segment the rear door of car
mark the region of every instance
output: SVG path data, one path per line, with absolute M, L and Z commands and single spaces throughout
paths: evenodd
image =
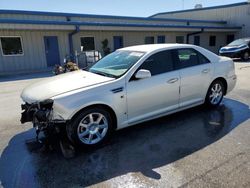
M 180 107 L 183 107 L 202 102 L 205 98 L 209 85 L 211 81 L 212 67 L 211 62 L 203 55 L 199 52 L 192 48 L 183 48 L 181 49 L 176 49 L 174 52 L 175 62 L 180 71 L 180 80 L 181 78 L 180 87 Z
M 179 71 L 175 70 L 174 63 L 172 56 L 172 53 L 169 49 L 164 51 L 158 52 L 152 55 L 144 61 L 127 83 L 127 91 L 128 119 L 128 123 L 132 123 L 148 118 L 152 117 L 158 114 L 164 113 L 178 108 L 180 79 Z M 152 76 L 148 78 L 137 80 L 135 77 L 136 72 L 141 69 L 145 69 L 150 71 Z

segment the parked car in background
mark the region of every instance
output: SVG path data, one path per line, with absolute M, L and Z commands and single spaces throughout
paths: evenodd
M 88 147 L 92 147 L 101 144 L 111 135 L 112 131 L 133 125 L 205 103 L 209 106 L 214 107 L 219 105 L 225 95 L 233 89 L 236 83 L 236 77 L 234 67 L 234 63 L 230 58 L 224 57 L 220 57 L 213 53 L 203 48 L 197 46 L 185 44 L 154 44 L 152 45 L 146 45 L 134 46 L 120 49 L 104 57 L 95 64 L 87 71 L 82 70 L 71 72 L 46 79 L 42 81 L 29 86 L 22 91 L 21 98 L 26 103 L 22 105 L 23 111 L 21 121 L 23 123 L 31 121 L 38 130 L 45 131 L 54 127 L 58 130 L 63 129 L 68 133 L 66 134 L 73 144 Z
M 248 60 L 250 55 L 250 38 L 241 38 L 243 39 L 238 39 L 228 44 L 227 46 L 223 47 L 219 50 L 219 54 L 222 56 L 225 56 L 233 58 L 241 58 L 243 60 Z

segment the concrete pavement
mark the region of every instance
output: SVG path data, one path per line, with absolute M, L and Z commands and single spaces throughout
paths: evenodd
M 250 108 L 250 63 L 236 63 L 236 69 L 238 80 L 236 87 L 224 100 L 221 106 L 214 110 L 198 107 L 135 126 L 116 132 L 112 138 L 106 146 L 94 151 L 81 151 L 75 158 L 68 160 L 64 159 L 59 151 L 44 152 L 40 151 L 29 152 L 25 144 L 25 140 L 34 137 L 35 133 L 30 124 L 21 125 L 19 121 L 21 100 L 19 96 L 22 89 L 29 84 L 49 75 L 43 74 L 32 77 L 28 76 L 4 79 L 0 80 L 0 163 L 0 187 L 43 187 L 83 187 L 87 186 L 100 187 L 238 187 L 250 187 Z

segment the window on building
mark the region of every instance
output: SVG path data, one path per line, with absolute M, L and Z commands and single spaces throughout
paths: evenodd
M 210 36 L 209 39 L 209 46 L 216 46 L 216 36 Z
M 157 36 L 157 43 L 165 43 L 165 36 Z
M 176 43 L 178 43 L 183 44 L 184 42 L 184 36 L 176 36 Z
M 154 37 L 152 36 L 149 36 L 145 37 L 145 44 L 154 44 Z
M 95 48 L 94 37 L 81 37 L 81 51 L 88 51 L 95 50 Z
M 194 45 L 198 45 L 199 47 L 200 43 L 200 36 L 194 36 Z
M 233 34 L 229 35 L 227 35 L 227 39 L 226 43 L 228 44 L 234 41 L 235 37 L 235 35 Z
M 22 55 L 23 55 L 23 50 L 21 37 L 0 37 L 1 42 L 1 46 L 2 54 L 5 56 Z
M 156 75 L 171 71 L 174 69 L 174 65 L 171 52 L 169 49 L 168 51 L 164 51 L 156 53 L 151 56 L 143 63 L 139 69 L 145 69 L 150 71 L 152 76 L 155 75 Z

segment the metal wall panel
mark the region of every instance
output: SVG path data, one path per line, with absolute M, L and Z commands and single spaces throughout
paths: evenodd
M 0 74 L 23 71 L 42 70 L 47 68 L 46 60 L 43 37 L 46 36 L 57 36 L 58 38 L 60 58 L 61 62 L 63 62 L 63 58 L 69 53 L 69 46 L 68 35 L 69 31 L 42 31 L 4 30 L 0 30 L 0 36 L 22 36 L 24 56 L 11 56 L 11 57 L 0 55 Z M 157 40 L 157 36 L 166 36 L 166 43 L 176 43 L 176 36 L 184 36 L 186 42 L 186 36 L 187 32 L 181 31 L 177 32 L 171 31 L 108 31 L 88 31 L 81 31 L 73 36 L 73 49 L 79 51 L 80 51 L 80 37 L 89 36 L 93 36 L 95 39 L 95 49 L 102 52 L 102 43 L 101 43 L 104 39 L 108 39 L 111 52 L 114 48 L 113 43 L 113 36 L 123 36 L 124 43 L 124 47 L 128 46 L 144 44 L 146 36 L 155 36 L 155 43 Z M 200 34 L 201 46 L 206 48 L 216 53 L 218 52 L 219 47 L 225 45 L 226 41 L 226 36 L 224 32 L 213 32 L 207 33 L 208 32 Z M 209 35 L 217 35 L 216 46 L 212 47 L 209 46 Z M 190 43 L 193 44 L 193 35 L 190 38 Z
M 219 48 L 222 46 L 226 45 L 226 40 L 227 34 L 234 34 L 235 33 L 230 33 L 224 34 L 226 33 L 222 33 L 206 32 L 207 33 L 202 33 L 197 35 L 200 36 L 200 46 L 205 48 L 217 54 L 218 54 Z M 216 45 L 214 46 L 209 46 L 209 37 L 211 36 L 216 36 Z M 195 35 L 191 36 L 190 37 L 189 42 L 190 44 L 194 44 L 194 37 Z
M 22 40 L 24 55 L 20 56 L 3 56 L 2 51 L 0 54 L 0 74 L 6 74 L 10 73 L 31 70 L 40 70 L 47 69 L 46 57 L 45 54 L 44 41 L 43 36 L 57 36 L 59 45 L 60 61 L 62 62 L 65 55 L 69 52 L 68 41 L 68 32 L 64 32 L 56 31 L 58 32 L 42 31 L 20 31 L 0 30 L 0 36 L 21 36 Z
M 102 43 L 101 43 L 104 39 L 108 39 L 109 43 L 109 48 L 110 48 L 112 52 L 114 48 L 113 45 L 113 36 L 123 36 L 124 46 L 125 47 L 129 46 L 136 45 L 144 44 L 146 35 L 147 36 L 154 36 L 155 40 L 155 44 L 157 40 L 157 36 L 165 36 L 166 38 L 166 43 L 176 43 L 176 36 L 184 36 L 184 42 L 186 42 L 186 38 L 187 32 L 176 32 L 146 31 L 142 32 L 130 31 L 123 31 L 125 32 L 119 31 L 82 31 L 73 36 L 74 50 L 80 51 L 80 37 L 89 36 L 93 36 L 95 39 L 95 49 L 101 52 L 102 52 Z M 200 35 L 200 46 L 201 46 L 217 54 L 220 47 L 225 45 L 226 43 L 226 38 L 227 34 L 234 34 L 234 32 L 229 32 L 225 34 L 225 32 L 206 32 L 198 35 Z M 216 36 L 216 46 L 209 46 L 209 38 L 212 34 Z M 194 36 L 190 36 L 190 44 L 193 44 L 193 40 Z
M 119 19 L 95 18 L 86 18 L 78 17 L 75 17 L 71 18 L 71 21 L 77 21 L 94 22 L 102 22 L 119 23 L 129 23 L 146 24 L 161 24 L 178 25 L 187 25 L 187 21 L 179 22 L 163 20 L 162 21 L 152 20 L 133 20 Z M 197 25 L 214 26 L 222 26 L 225 24 L 217 23 L 203 23 L 189 22 L 190 25 Z
M 35 15 L 19 14 L 0 14 L 0 18 L 3 19 L 10 19 L 27 20 L 41 20 L 48 21 L 46 20 L 61 21 L 66 21 L 66 17 L 64 16 L 55 16 L 39 15 Z
M 123 39 L 124 47 L 135 45 L 137 45 L 144 44 L 146 35 L 147 36 L 153 36 L 155 37 L 155 41 L 157 41 L 157 36 L 166 36 L 166 43 L 175 43 L 175 36 L 176 34 L 173 32 L 159 32 L 151 31 L 153 32 L 147 31 L 143 32 L 129 31 L 124 32 L 120 31 L 82 31 L 73 36 L 74 50 L 80 51 L 80 38 L 86 36 L 93 36 L 95 39 L 95 49 L 101 52 L 102 52 L 102 43 L 101 43 L 104 39 L 108 39 L 109 43 L 109 48 L 110 48 L 112 52 L 114 48 L 113 43 L 113 36 L 123 36 Z M 186 33 L 182 32 L 181 31 L 178 35 L 181 35 L 186 36 Z
M 120 23 L 128 23 L 147 24 L 160 24 L 179 25 L 187 25 L 188 21 L 182 20 L 184 21 L 178 20 L 180 21 L 158 20 L 152 20 L 145 18 L 146 19 L 140 18 L 136 19 L 129 18 L 131 19 L 121 18 L 104 18 L 97 16 L 98 17 L 92 16 L 94 17 L 89 16 L 77 17 L 57 16 L 41 15 L 37 15 L 17 14 L 13 14 L 1 13 L 0 15 L 0 19 L 9 19 L 24 20 L 28 20 L 53 21 L 67 21 L 68 18 L 71 21 L 93 22 L 101 22 Z M 222 23 L 216 23 L 208 22 L 200 23 L 192 22 L 193 21 L 189 22 L 189 25 L 197 25 L 216 26 L 222 26 L 226 24 Z
M 216 9 L 199 10 L 193 11 L 176 13 L 155 15 L 155 18 L 165 18 L 194 19 L 200 19 L 198 20 L 209 19 L 222 21 L 227 21 L 229 26 L 243 26 L 242 30 L 238 33 L 237 37 L 249 37 L 250 35 L 250 4 L 246 5 L 243 5 L 239 6 L 231 7 Z
M 0 23 L 0 29 L 15 30 L 54 30 L 52 31 L 58 30 L 67 31 L 71 31 L 75 29 L 75 26 L 73 25 L 44 25 L 28 24 L 7 24 L 3 23 L 5 24 Z

